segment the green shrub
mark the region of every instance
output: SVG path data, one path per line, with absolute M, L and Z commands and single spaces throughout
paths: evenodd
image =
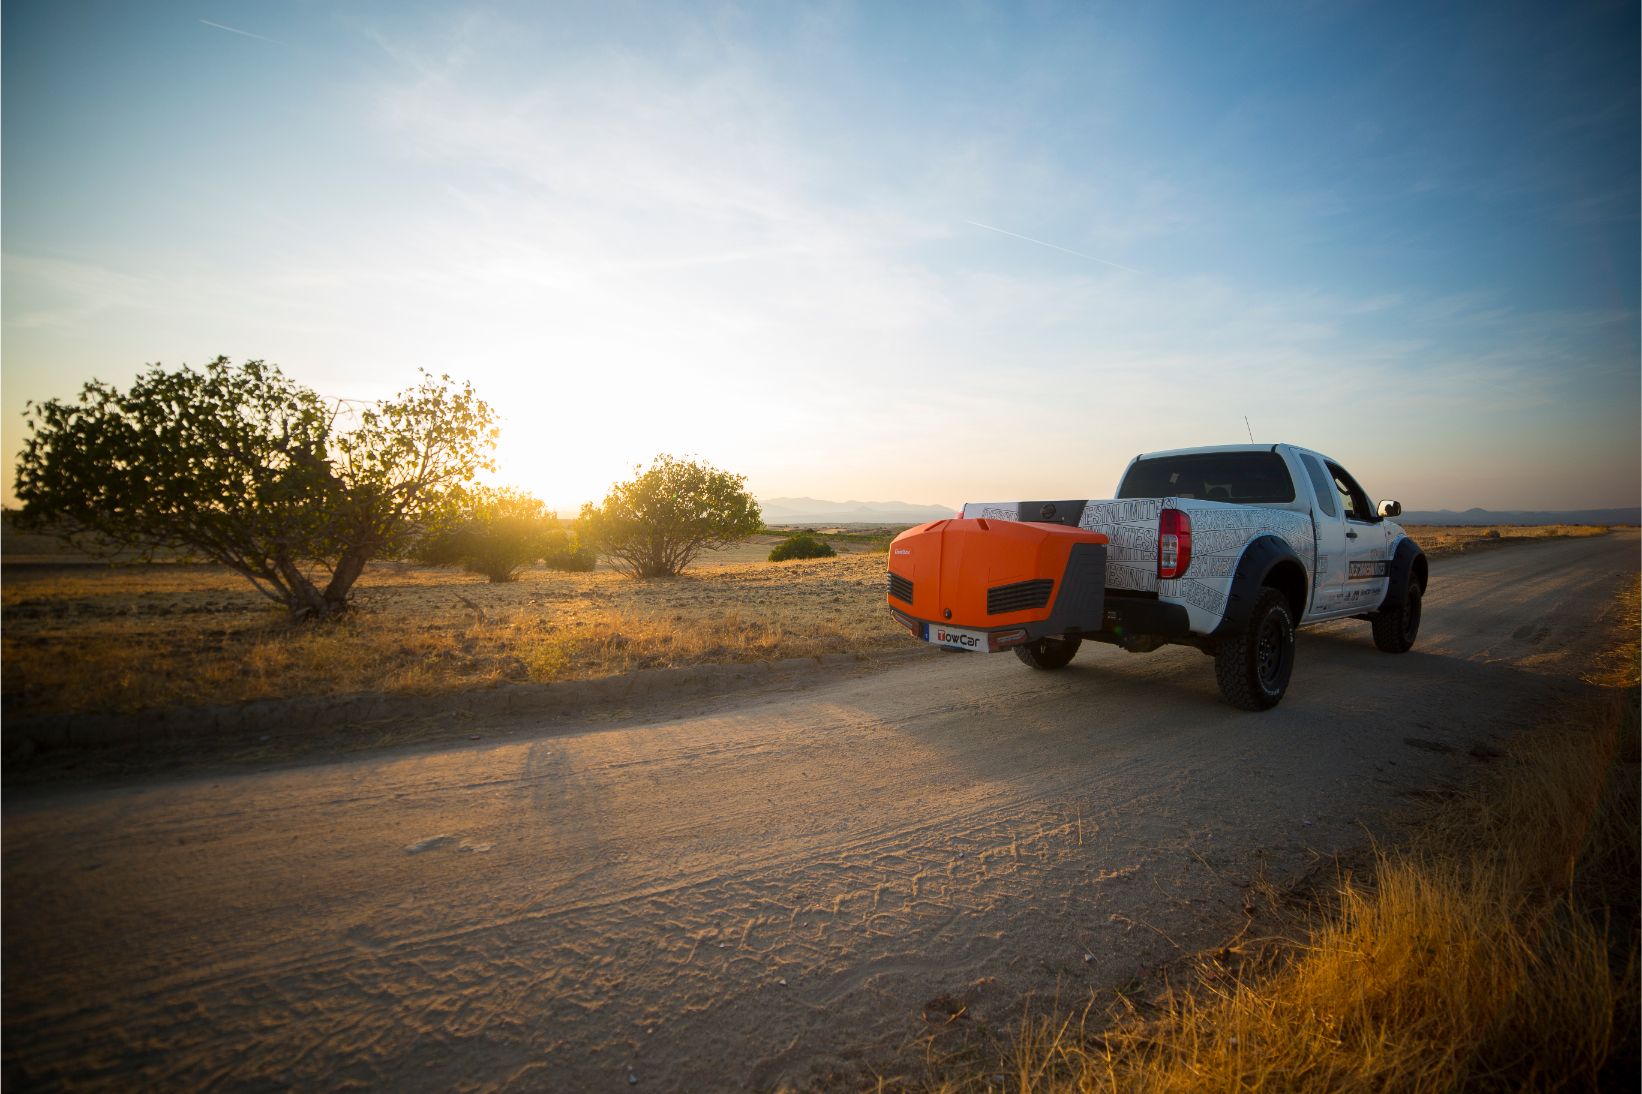
M 493 584 L 515 581 L 521 568 L 541 558 L 557 569 L 592 569 L 591 565 L 583 565 L 587 554 L 571 534 L 560 527 L 556 515 L 538 499 L 514 490 L 476 490 L 466 513 L 456 522 L 432 532 L 422 542 L 413 556 L 423 563 L 440 566 L 461 565 L 466 571 L 485 575 Z
M 577 526 L 582 540 L 607 558 L 613 568 L 636 578 L 670 577 L 678 574 L 703 551 L 734 543 L 755 533 L 763 526 L 757 501 L 745 491 L 745 476 L 725 472 L 706 463 L 659 454 L 648 470 L 638 467 L 634 480 L 614 485 L 600 507 L 585 503 Z
M 404 552 L 403 557 L 424 565 L 438 567 L 452 567 L 461 565 L 463 557 L 464 537 L 460 526 L 452 527 L 443 527 L 425 532 Z
M 577 532 L 560 529 L 549 535 L 544 544 L 543 563 L 550 569 L 567 572 L 590 572 L 595 569 L 598 559 L 597 552 L 589 545 L 585 543 Z
M 776 562 L 792 559 L 806 559 L 832 557 L 837 553 L 830 544 L 820 540 L 810 533 L 802 532 L 791 536 L 773 549 L 768 556 L 770 561 Z

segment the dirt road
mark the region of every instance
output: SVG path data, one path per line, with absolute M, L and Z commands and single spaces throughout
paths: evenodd
M 1005 1017 L 1028 991 L 1078 998 L 1234 933 L 1254 879 L 1292 881 L 1383 825 L 1423 790 L 1464 776 L 1472 748 L 1534 722 L 1572 695 L 1614 591 L 1638 566 L 1633 532 L 1593 540 L 1553 541 L 1448 560 L 1435 567 L 1419 647 L 1402 658 L 1377 653 L 1362 622 L 1303 632 L 1291 692 L 1275 712 L 1242 714 L 1218 700 L 1210 661 L 1187 648 L 1140 656 L 1088 645 L 1064 673 L 1034 673 L 1009 656 L 940 655 L 640 723 L 263 773 L 112 789 L 7 793 L 4 816 L 4 1066 L 8 1090 L 48 1086 L 583 1090 L 760 1088 L 825 1081 L 886 1060 L 951 1011 Z

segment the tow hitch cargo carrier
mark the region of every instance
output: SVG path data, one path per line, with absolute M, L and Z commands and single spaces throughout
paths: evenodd
M 1101 628 L 1108 538 L 1103 534 L 1055 524 L 983 519 L 948 519 L 921 525 L 899 535 L 891 544 L 887 595 L 891 614 L 917 638 L 951 649 L 991 653 L 1031 645 L 1055 637 L 1097 632 Z
M 1143 453 L 1130 462 L 1112 499 L 967 502 L 959 518 L 915 527 L 893 541 L 886 602 L 895 619 L 920 639 L 951 649 L 991 652 L 1010 650 L 1034 670 L 1064 669 L 1087 640 L 1142 655 L 1169 645 L 1188 645 L 1213 657 L 1220 691 L 1231 704 L 1246 710 L 1268 710 L 1283 699 L 1295 665 L 1297 627 L 1349 618 L 1370 622 L 1374 647 L 1393 655 L 1411 650 L 1418 633 L 1429 572 L 1425 555 L 1394 521 L 1402 507 L 1392 498 L 1375 503 L 1342 465 L 1320 453 L 1288 444 L 1248 444 Z

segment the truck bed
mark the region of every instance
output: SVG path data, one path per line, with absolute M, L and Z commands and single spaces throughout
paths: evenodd
M 1193 609 L 1218 618 L 1224 608 L 1233 570 L 1245 546 L 1256 536 L 1270 534 L 1283 538 L 1311 570 L 1316 556 L 1315 534 L 1308 514 L 1276 507 L 1243 505 L 1191 498 L 1110 499 L 968 503 L 962 516 L 1025 521 L 1050 520 L 1108 536 L 1107 589 L 1158 594 L 1178 599 Z M 1187 578 L 1160 581 L 1157 576 L 1158 519 L 1164 508 L 1183 509 L 1191 514 L 1193 537 L 1193 561 Z M 1045 518 L 1045 506 L 1053 506 L 1053 515 Z

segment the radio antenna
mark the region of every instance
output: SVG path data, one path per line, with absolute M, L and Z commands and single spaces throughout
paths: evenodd
M 1249 418 L 1245 415 L 1244 417 L 1246 429 L 1248 432 L 1250 442 L 1253 444 L 1252 429 L 1249 425 Z

